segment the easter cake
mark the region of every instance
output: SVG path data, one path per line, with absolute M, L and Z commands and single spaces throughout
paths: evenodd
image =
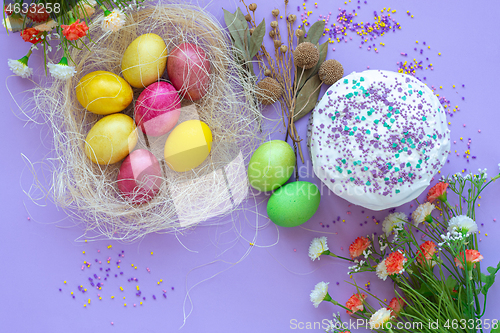
M 355 72 L 345 77 L 330 87 L 313 112 L 310 122 L 309 146 L 315 174 L 332 192 L 352 203 L 373 210 L 381 210 L 399 206 L 418 197 L 430 183 L 432 179 L 446 162 L 450 147 L 450 132 L 448 128 L 445 111 L 438 99 L 428 87 L 414 77 L 388 71 L 370 70 L 359 73 Z

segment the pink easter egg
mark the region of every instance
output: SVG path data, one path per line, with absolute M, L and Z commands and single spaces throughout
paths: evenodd
M 135 104 L 134 118 L 137 125 L 143 133 L 149 136 L 160 136 L 165 134 L 171 130 L 176 124 L 179 118 L 181 105 L 179 96 L 173 85 L 163 81 L 159 81 L 147 86 L 140 94 Z
M 167 73 L 172 84 L 179 92 L 182 97 L 189 100 L 195 101 L 200 99 L 208 92 L 210 84 L 210 63 L 206 53 L 202 48 L 190 43 L 184 43 L 177 46 L 169 55 L 167 61 Z
M 141 204 L 149 201 L 159 192 L 162 181 L 161 167 L 156 157 L 150 152 L 144 149 L 138 149 L 128 155 L 123 162 L 120 168 L 117 179 L 117 186 L 122 195 L 130 202 L 136 204 Z

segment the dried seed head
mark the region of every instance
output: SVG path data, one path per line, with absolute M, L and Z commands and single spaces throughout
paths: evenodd
M 297 17 L 296 15 L 292 14 L 288 16 L 288 21 L 292 23 L 296 21 Z
M 257 98 L 261 103 L 265 105 L 269 105 L 273 104 L 283 95 L 283 91 L 278 81 L 270 77 L 267 77 L 257 83 Z
M 281 45 L 280 50 L 282 53 L 286 53 L 287 51 L 287 46 L 285 45 Z
M 322 63 L 318 72 L 320 80 L 324 83 L 328 85 L 332 85 L 343 77 L 344 71 L 343 66 L 337 60 L 331 59 Z
M 257 8 L 257 4 L 253 3 L 251 4 L 250 4 L 248 8 L 250 9 L 248 10 L 255 11 Z
M 276 17 L 279 15 L 280 11 L 278 9 L 274 9 L 273 11 L 272 9 L 272 14 L 275 18 Z
M 245 15 L 245 18 L 247 22 L 249 22 L 253 19 L 252 18 L 250 14 L 246 14 L 248 15 Z
M 297 29 L 295 33 L 297 37 L 303 37 L 304 35 L 304 31 L 301 29 Z
M 314 67 L 318 63 L 320 55 L 317 46 L 309 42 L 303 42 L 297 46 L 293 53 L 294 61 L 295 65 L 304 69 L 308 69 Z
M 272 75 L 272 71 L 270 69 L 266 69 L 264 73 L 264 75 L 268 77 Z
M 250 35 L 253 35 L 253 31 L 254 33 L 255 28 L 251 28 L 250 31 Z
M 282 44 L 283 43 L 279 40 L 275 40 L 274 43 L 274 45 L 276 49 L 279 48 L 280 48 L 280 47 Z
M 277 28 L 278 26 L 278 22 L 276 21 L 272 21 L 271 24 L 272 29 L 273 28 Z
M 269 36 L 272 38 L 274 38 L 276 34 L 274 30 L 272 30 L 269 32 Z

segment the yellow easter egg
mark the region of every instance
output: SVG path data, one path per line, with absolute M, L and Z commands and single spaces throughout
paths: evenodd
M 112 164 L 122 160 L 133 150 L 137 143 L 138 137 L 136 126 L 132 118 L 124 114 L 119 113 L 106 116 L 101 119 L 92 127 L 87 136 L 85 143 L 85 154 L 95 163 L 102 165 Z
M 201 164 L 208 156 L 211 150 L 212 142 L 212 134 L 210 129 L 206 123 L 198 120 L 188 120 L 176 126 L 167 138 L 164 150 L 164 155 L 167 165 L 173 170 L 179 172 L 184 172 L 195 168 Z
M 133 91 L 129 84 L 121 77 L 113 73 L 105 71 L 94 71 L 81 78 L 75 90 L 77 98 L 81 105 L 89 111 L 101 115 L 106 115 L 119 112 L 125 109 L 133 101 Z
M 128 46 L 123 55 L 121 65 L 122 73 L 126 81 L 135 88 L 143 88 L 154 82 L 158 81 L 165 71 L 168 52 L 165 43 L 161 37 L 153 33 L 148 33 L 138 37 Z

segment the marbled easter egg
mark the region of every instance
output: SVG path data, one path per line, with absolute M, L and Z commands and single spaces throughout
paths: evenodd
M 296 159 L 294 152 L 290 145 L 286 142 L 281 140 L 272 140 L 261 145 L 253 154 L 250 160 L 248 170 L 248 177 L 250 185 L 257 190 L 262 191 L 269 191 L 274 190 L 286 183 L 291 176 L 295 167 Z

